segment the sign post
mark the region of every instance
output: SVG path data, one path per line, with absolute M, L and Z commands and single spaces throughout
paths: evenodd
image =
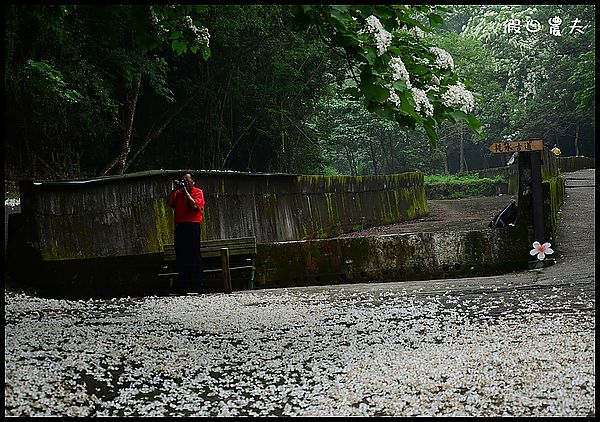
M 543 151 L 543 141 L 539 139 L 535 139 L 533 140 L 527 140 L 504 142 L 500 142 L 494 143 L 489 146 L 489 150 L 493 153 L 507 153 L 522 152 Z
M 541 171 L 541 167 L 543 147 L 543 141 L 539 139 L 525 140 L 505 142 L 500 142 L 490 145 L 489 150 L 493 153 L 519 153 L 519 182 L 520 200 L 517 206 L 525 212 L 518 214 L 531 216 L 527 226 L 529 227 L 533 226 L 533 239 L 529 238 L 530 242 L 537 241 L 543 244 L 545 240 L 544 227 L 543 201 Z M 529 205 L 532 213 L 526 212 Z

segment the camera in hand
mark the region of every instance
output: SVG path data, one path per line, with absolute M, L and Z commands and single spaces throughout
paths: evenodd
M 182 181 L 176 181 L 176 185 L 178 188 L 182 188 L 186 186 L 186 185 L 185 181 L 181 180 Z

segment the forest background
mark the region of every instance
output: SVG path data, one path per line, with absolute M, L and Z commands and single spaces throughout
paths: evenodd
M 317 26 L 299 27 L 293 5 L 224 5 L 203 7 L 196 16 L 210 32 L 210 49 L 192 48 L 175 35 L 165 47 L 139 52 L 134 41 L 145 33 L 131 24 L 131 14 L 147 13 L 149 6 L 85 5 L 5 5 L 5 183 L 24 178 L 67 179 L 159 169 L 229 170 L 302 174 L 351 175 L 385 174 L 419 170 L 427 174 L 451 173 L 505 165 L 508 157 L 488 151 L 490 143 L 536 137 L 561 148 L 563 155 L 595 156 L 595 5 L 448 5 L 436 30 L 425 34 L 427 40 L 453 55 L 455 69 L 471 83 L 476 99 L 473 113 L 481 124 L 481 131 L 471 131 L 464 121 L 446 121 L 438 127 L 436 142 L 420 126 L 410 127 L 370 112 L 346 90 L 351 84 L 347 59 L 328 44 Z M 560 36 L 550 32 L 559 19 Z

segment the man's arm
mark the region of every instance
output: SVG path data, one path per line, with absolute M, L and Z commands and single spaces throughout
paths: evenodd
M 198 205 L 195 200 L 187 189 L 187 188 L 184 187 L 185 194 L 187 195 L 186 199 L 189 206 L 196 211 L 200 209 Z

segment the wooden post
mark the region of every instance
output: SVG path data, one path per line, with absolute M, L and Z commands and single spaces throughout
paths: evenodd
M 222 272 L 223 288 L 225 293 L 232 293 L 231 278 L 230 272 L 229 257 L 229 248 L 221 248 L 221 262 Z
M 543 244 L 548 239 L 545 239 L 544 226 L 543 203 L 542 181 L 541 174 L 541 163 L 540 154 L 537 152 L 532 152 L 527 154 L 531 156 L 531 176 L 533 208 L 533 217 L 534 239 Z

